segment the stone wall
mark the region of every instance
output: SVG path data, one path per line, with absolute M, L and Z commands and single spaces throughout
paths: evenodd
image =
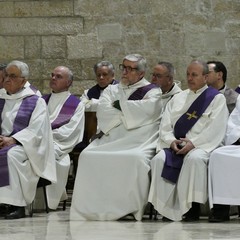
M 109 60 L 115 65 L 117 78 L 121 78 L 117 67 L 125 55 L 131 53 L 139 53 L 147 58 L 149 69 L 147 75 L 149 80 L 151 70 L 158 60 L 172 61 L 176 69 L 176 79 L 182 81 L 182 88 L 186 87 L 185 75 L 188 63 L 193 59 L 211 60 L 213 59 L 223 61 L 227 67 L 229 72 L 228 85 L 235 88 L 240 82 L 240 0 L 234 0 L 112 0 L 13 0 L 0 0 L 0 62 L 7 62 L 14 59 L 22 60 L 29 64 L 31 73 L 30 80 L 35 85 L 44 93 L 49 92 L 48 83 L 51 71 L 58 65 L 67 65 L 74 71 L 75 79 L 72 91 L 79 96 L 84 89 L 92 86 L 95 82 L 92 67 L 95 63 L 101 60 Z

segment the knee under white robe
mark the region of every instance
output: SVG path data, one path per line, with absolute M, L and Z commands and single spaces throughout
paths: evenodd
M 65 189 L 67 183 L 70 165 L 70 161 L 69 152 L 71 152 L 75 145 L 82 141 L 84 129 L 84 105 L 80 102 L 69 122 L 56 129 L 53 129 L 53 137 L 55 154 L 56 162 L 57 182 L 47 186 L 47 192 L 48 202 L 49 208 L 54 209 L 58 207 L 60 201 L 66 199 L 67 197 Z M 51 123 L 56 119 L 63 105 L 70 95 L 69 91 L 58 93 L 52 93 L 48 103 L 48 107 L 50 118 Z
M 184 161 L 177 183 L 173 184 L 161 177 L 163 166 L 165 159 L 165 154 L 162 148 L 169 148 L 171 143 L 175 140 L 173 132 L 173 128 L 176 122 L 182 114 L 186 113 L 192 103 L 206 88 L 206 86 L 195 93 L 189 90 L 186 90 L 177 94 L 171 99 L 167 105 L 161 121 L 158 145 L 157 149 L 161 150 L 151 161 L 151 173 L 152 177 L 149 198 L 149 202 L 151 202 L 159 213 L 168 218 L 179 222 L 182 218 L 182 215 L 190 209 L 193 202 L 205 203 L 207 200 L 207 164 L 210 152 L 221 144 L 223 140 L 226 128 L 228 113 L 226 102 L 223 95 L 219 94 L 214 98 L 201 117 L 189 131 L 186 136 L 193 144 L 196 147 L 184 157 Z
M 205 203 L 207 200 L 207 166 L 209 155 L 210 154 L 200 149 L 192 149 L 184 158 L 184 162 L 177 183 L 175 184 L 163 179 L 161 176 L 161 172 L 164 164 L 165 158 L 165 153 L 162 149 L 151 161 L 151 173 L 152 177 L 151 184 L 151 189 L 149 195 L 149 200 L 159 212 L 164 216 L 168 218 L 176 221 L 180 221 L 182 219 L 182 215 L 190 209 L 193 202 Z
M 209 200 L 210 208 L 212 208 L 214 203 L 215 204 L 236 205 L 240 205 L 240 187 L 239 189 L 240 176 L 239 172 L 240 166 L 240 145 L 231 145 L 227 146 L 221 147 L 212 152 L 209 162 Z
M 105 89 L 100 101 L 98 112 L 97 111 L 99 127 L 105 134 L 99 139 L 94 140 L 80 155 L 71 206 L 70 215 L 70 220 L 116 220 L 130 214 L 134 216 L 136 220 L 141 220 L 147 199 L 149 188 L 149 161 L 155 153 L 156 141 L 158 136 L 159 118 L 161 111 L 161 103 L 160 99 L 161 93 L 159 89 L 153 89 L 148 92 L 143 100 L 131 101 L 127 100 L 131 93 L 139 87 L 149 84 L 146 80 L 143 79 L 135 85 L 125 88 L 121 86 L 110 86 Z M 119 99 L 122 111 L 117 110 L 111 106 L 113 101 Z
M 237 101 L 236 106 L 229 117 L 228 121 L 226 134 L 225 138 L 225 142 L 226 146 L 221 147 L 213 151 L 211 154 L 209 162 L 209 180 L 208 184 L 209 190 L 209 200 L 210 208 L 212 208 L 214 203 L 215 204 L 236 205 L 240 205 L 240 187 L 239 189 L 240 176 L 239 172 L 240 166 L 240 145 L 230 145 L 237 141 L 240 137 L 240 100 L 239 96 Z
M 36 188 L 39 177 L 45 178 L 52 182 L 56 182 L 56 174 L 55 161 L 53 147 L 53 141 L 50 123 L 46 105 L 43 99 L 39 98 L 37 101 L 36 106 L 32 113 L 28 127 L 18 132 L 12 136 L 22 144 L 12 147 L 8 152 L 8 164 L 10 181 L 10 185 L 2 187 L 0 187 L 0 203 L 9 204 L 19 206 L 25 206 L 33 201 L 36 192 Z M 27 96 L 34 95 L 34 93 L 29 87 L 18 93 L 10 95 L 4 94 L 1 97 L 5 99 L 5 103 L 2 115 L 2 124 L 1 126 L 3 135 L 8 136 L 12 131 L 13 127 L 13 123 L 23 98 Z

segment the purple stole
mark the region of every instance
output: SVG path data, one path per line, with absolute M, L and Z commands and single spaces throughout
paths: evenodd
M 238 86 L 235 90 L 236 92 L 240 94 L 240 87 Z
M 200 118 L 216 95 L 219 94 L 219 91 L 211 87 L 208 87 L 192 104 L 189 108 L 188 111 L 181 116 L 176 123 L 174 127 L 174 134 L 177 139 L 185 137 L 187 133 Z M 176 183 L 178 179 L 181 169 L 183 162 L 184 155 L 177 155 L 172 149 L 168 148 L 164 148 L 164 149 L 166 156 L 161 176 L 166 179 L 173 183 Z
M 142 100 L 144 96 L 145 96 L 147 92 L 154 88 L 156 88 L 158 87 L 154 84 L 149 84 L 147 85 L 146 85 L 142 87 L 139 88 L 135 91 L 129 96 L 128 100 Z
M 101 92 L 101 90 L 104 90 L 107 86 L 103 88 L 101 87 L 97 84 L 96 85 L 89 89 L 87 93 L 88 98 L 90 99 L 95 98 L 95 99 L 99 99 Z M 113 80 L 111 84 L 114 85 L 120 83 L 116 80 Z
M 35 95 L 34 95 L 24 98 L 21 104 L 13 124 L 13 130 L 11 134 L 9 135 L 11 136 L 27 127 L 29 124 L 32 113 L 35 108 L 36 104 L 37 101 L 39 97 Z M 17 145 L 15 144 L 8 146 L 1 149 L 0 150 L 0 176 L 1 174 L 0 183 L 0 187 L 6 186 L 9 185 L 9 176 L 8 165 L 7 156 L 8 150 Z M 4 107 L 5 101 L 4 99 L 0 99 L 0 115 L 1 117 L 2 113 Z M 0 118 L 0 126 L 2 123 L 2 118 Z M 1 128 L 0 130 L 0 135 L 1 133 Z
M 34 90 L 32 91 L 36 94 L 38 90 L 37 88 L 32 85 L 29 86 L 31 90 Z
M 80 102 L 80 100 L 76 97 L 74 95 L 70 95 L 63 105 L 57 117 L 51 124 L 52 129 L 55 129 L 60 127 L 68 123 L 74 114 L 75 111 L 77 107 Z M 50 94 L 43 96 L 43 98 L 46 102 L 48 104 L 51 94 Z

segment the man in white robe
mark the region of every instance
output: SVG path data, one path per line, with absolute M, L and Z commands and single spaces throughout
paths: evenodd
M 240 153 L 240 141 L 239 143 L 240 135 L 240 99 L 238 98 L 236 105 L 230 116 L 228 120 L 227 130 L 225 138 L 225 146 L 218 148 L 212 152 L 210 157 L 209 164 L 209 203 L 212 210 L 211 214 L 209 217 L 209 222 L 223 222 L 229 220 L 229 215 L 230 205 L 240 205 L 240 191 L 239 187 L 240 177 L 239 171 L 240 163 L 239 159 Z
M 96 78 L 97 84 L 91 88 L 89 89 L 84 90 L 84 92 L 80 98 L 82 103 L 85 105 L 85 111 L 88 112 L 96 112 L 99 101 L 99 97 L 100 97 L 104 89 L 110 84 L 116 84 L 119 82 L 114 79 L 115 74 L 115 70 L 113 64 L 108 61 L 102 61 L 94 65 L 93 69 L 96 76 Z
M 108 61 L 101 61 L 97 63 L 96 63 L 93 68 L 95 76 L 96 76 L 96 85 L 88 89 L 84 90 L 84 92 L 80 98 L 81 102 L 84 104 L 85 108 L 85 127 L 83 140 L 84 141 L 79 144 L 76 147 L 73 151 L 80 152 L 88 145 L 91 138 L 95 133 L 96 135 L 97 127 L 97 122 L 96 113 L 99 101 L 99 99 L 103 92 L 106 87 L 110 84 L 116 84 L 119 82 L 118 81 L 114 79 L 115 75 L 115 69 L 112 63 Z M 74 165 L 77 169 L 77 162 L 76 160 Z
M 70 220 L 117 220 L 131 213 L 136 220 L 141 220 L 146 205 L 149 188 L 149 162 L 155 153 L 156 141 L 158 136 L 159 120 L 162 107 L 161 100 L 161 89 L 150 83 L 144 78 L 146 68 L 146 61 L 140 54 L 132 54 L 125 57 L 122 64 L 119 66 L 122 71 L 122 81 L 117 85 L 110 85 L 106 88 L 101 96 L 97 112 L 98 124 L 100 132 L 97 138 L 88 145 L 80 155 L 71 206 L 70 215 Z
M 180 85 L 180 82 L 178 81 L 174 81 L 174 69 L 173 65 L 169 62 L 165 62 L 161 61 L 154 67 L 152 75 L 152 83 L 155 84 L 161 88 L 162 92 L 162 96 L 163 112 L 164 110 L 166 105 L 171 98 L 176 94 L 182 91 L 179 85 Z
M 29 74 L 29 70 L 27 64 L 19 61 L 9 63 L 6 69 L 3 86 L 6 92 L 1 95 L 0 103 L 1 115 L 1 129 L 0 144 L 1 166 L 1 172 L 3 169 L 2 164 L 4 157 L 7 156 L 7 172 L 1 174 L 0 203 L 9 205 L 8 211 L 4 218 L 9 219 L 15 219 L 25 217 L 25 206 L 32 203 L 35 196 L 37 184 L 40 176 L 52 182 L 56 182 L 56 169 L 54 157 L 52 133 L 45 101 L 34 94 L 36 93 L 29 88 L 23 88 L 26 82 Z M 2 183 L 4 176 L 7 176 L 7 183 Z M 10 148 L 5 155 L 4 156 L 3 151 L 8 148 Z
M 163 114 L 160 126 L 158 153 L 151 161 L 151 172 L 152 178 L 149 196 L 149 200 L 157 211 L 167 219 L 178 221 L 182 220 L 183 215 L 185 214 L 185 221 L 193 221 L 199 219 L 200 203 L 204 204 L 207 200 L 207 165 L 210 152 L 220 145 L 224 137 L 228 115 L 225 97 L 215 89 L 211 88 L 217 94 L 207 106 L 203 113 L 198 116 L 199 110 L 193 112 L 189 112 L 189 108 L 193 105 L 200 96 L 205 96 L 201 94 L 208 89 L 206 82 L 208 71 L 208 67 L 206 63 L 199 61 L 192 61 L 187 69 L 187 80 L 189 89 L 183 91 L 177 94 L 169 101 Z M 173 182 L 162 177 L 165 167 L 166 156 L 164 148 L 166 148 L 173 152 L 177 156 L 182 156 L 181 162 L 182 166 L 177 180 Z M 187 131 L 184 138 L 177 139 L 175 136 L 176 129 L 174 127 L 181 117 L 187 118 L 184 122 L 183 126 L 187 126 L 189 120 L 197 120 L 193 126 Z M 203 102 L 197 105 L 201 106 Z M 176 130 L 182 130 L 181 128 Z
M 48 204 L 50 209 L 55 209 L 58 207 L 60 200 L 66 200 L 67 198 L 66 192 L 65 188 L 67 183 L 70 165 L 70 160 L 69 153 L 71 152 L 75 145 L 82 141 L 83 134 L 84 128 L 84 106 L 77 97 L 73 96 L 70 92 L 69 89 L 72 84 L 73 79 L 73 75 L 70 69 L 64 66 L 58 66 L 53 70 L 50 82 L 50 88 L 52 89 L 52 93 L 43 97 L 46 100 L 50 117 L 50 121 L 52 126 L 55 155 L 57 172 L 57 182 L 46 187 L 47 189 Z M 73 109 L 73 111 L 69 113 L 69 109 Z

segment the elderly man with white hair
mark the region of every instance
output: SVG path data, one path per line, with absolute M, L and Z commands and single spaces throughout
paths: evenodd
M 97 138 L 90 143 L 80 154 L 70 213 L 70 220 L 117 220 L 131 213 L 136 220 L 141 220 L 147 202 L 149 186 L 149 172 L 150 168 L 149 163 L 155 152 L 156 141 L 158 136 L 159 119 L 162 108 L 160 88 L 153 84 L 150 84 L 144 77 L 146 69 L 146 60 L 140 54 L 132 54 L 125 57 L 119 67 L 122 72 L 122 79 L 118 85 L 109 85 L 104 91 L 100 99 L 97 112 L 99 131 Z
M 29 69 L 26 63 L 18 61 L 13 61 L 8 64 L 5 70 L 5 74 L 3 86 L 6 91 L 2 93 L 0 101 L 0 129 L 1 133 L 0 138 L 0 172 L 1 176 L 0 181 L 0 196 L 1 210 L 2 216 L 7 203 L 8 209 L 4 215 L 5 219 L 15 219 L 25 217 L 25 206 L 31 203 L 35 196 L 37 184 L 40 176 L 52 182 L 56 182 L 56 171 L 53 147 L 53 141 L 49 117 L 44 99 L 38 97 L 30 87 L 24 87 L 27 81 L 29 74 Z

